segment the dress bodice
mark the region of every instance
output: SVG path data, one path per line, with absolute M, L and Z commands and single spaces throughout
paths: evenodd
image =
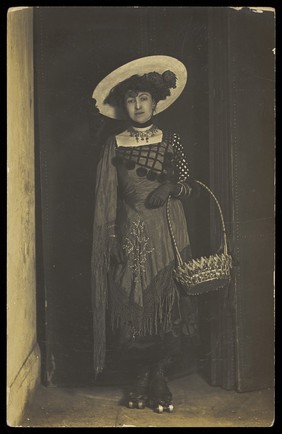
M 131 147 L 115 146 L 115 155 L 113 163 L 121 171 L 136 172 L 137 176 L 141 177 L 145 177 L 150 181 L 157 181 L 161 183 L 167 180 L 174 181 L 174 182 L 183 181 L 188 178 L 189 174 L 188 164 L 184 154 L 180 139 L 178 135 L 165 132 L 163 135 L 163 140 L 158 143 Z

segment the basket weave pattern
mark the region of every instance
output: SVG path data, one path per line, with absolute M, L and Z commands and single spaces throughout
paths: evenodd
M 221 254 L 219 255 L 215 255 L 208 257 L 202 257 L 199 259 L 194 259 L 186 263 L 184 261 L 182 265 L 177 266 L 174 271 L 174 279 L 183 287 L 188 288 L 190 293 L 199 294 L 208 290 L 213 290 L 212 286 L 214 286 L 217 281 L 215 289 L 219 289 L 230 281 L 230 270 L 232 266 L 232 259 L 230 255 Z

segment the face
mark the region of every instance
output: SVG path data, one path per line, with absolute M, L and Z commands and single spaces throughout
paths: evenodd
M 142 91 L 137 93 L 128 93 L 125 97 L 125 106 L 130 119 L 141 124 L 146 122 L 152 117 L 156 104 L 149 92 Z

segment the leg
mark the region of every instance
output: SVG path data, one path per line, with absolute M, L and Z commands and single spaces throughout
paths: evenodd
M 143 409 L 147 405 L 148 397 L 149 380 L 150 372 L 150 368 L 147 364 L 138 369 L 138 372 L 135 385 L 134 386 L 129 394 L 128 400 L 128 404 L 129 408 L 136 408 Z
M 172 412 L 174 408 L 172 397 L 172 394 L 168 386 L 168 374 L 169 370 L 173 365 L 180 353 L 181 349 L 181 320 L 179 317 L 177 310 L 174 305 L 173 323 L 170 331 L 164 334 L 163 339 L 162 337 L 163 350 L 160 354 L 159 358 L 152 371 L 149 390 L 150 405 L 156 412 L 161 413 L 164 411 Z
M 163 344 L 163 353 L 161 357 L 155 365 L 152 372 L 149 390 L 150 405 L 156 412 L 161 413 L 164 411 L 172 412 L 174 408 L 172 394 L 168 386 L 168 381 L 167 377 L 169 371 L 180 352 L 181 339 L 179 329 L 179 324 L 175 324 L 172 330 L 164 335 Z
M 153 369 L 150 383 L 149 390 L 150 405 L 156 412 L 161 413 L 164 411 L 172 412 L 174 408 L 172 400 L 172 394 L 168 387 L 167 382 L 167 370 L 171 362 L 171 358 L 164 358 L 158 362 L 154 369 Z
M 159 338 L 156 336 L 147 336 L 145 337 L 136 337 L 134 341 L 131 345 L 130 354 L 131 362 L 136 371 L 136 376 L 135 381 L 128 395 L 128 404 L 129 408 L 136 408 L 143 409 L 148 403 L 149 382 L 151 373 L 151 366 L 155 363 L 160 352 L 161 347 Z

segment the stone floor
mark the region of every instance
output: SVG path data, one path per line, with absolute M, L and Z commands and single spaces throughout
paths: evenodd
M 26 413 L 20 426 L 25 427 L 268 427 L 273 424 L 274 416 L 274 393 L 272 389 L 268 389 L 247 393 L 240 393 L 233 391 L 226 391 L 221 388 L 209 386 L 196 372 L 183 378 L 176 379 L 170 382 L 170 387 L 174 397 L 175 411 L 171 414 L 167 413 L 159 414 L 155 413 L 150 409 L 141 410 L 128 408 L 121 403 L 123 394 L 121 386 L 97 386 L 90 388 L 47 388 L 40 386 L 35 395 L 32 403 Z

